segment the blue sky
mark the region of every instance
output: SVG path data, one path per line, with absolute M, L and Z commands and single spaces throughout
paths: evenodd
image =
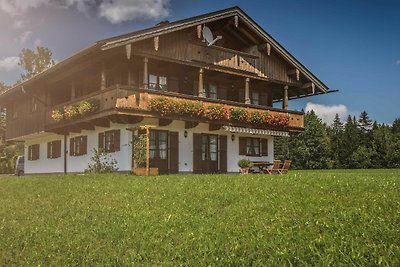
M 147 27 L 166 19 L 172 21 L 237 5 L 242 9 L 327 85 L 330 89 L 340 89 L 339 93 L 317 96 L 289 102 L 290 109 L 314 109 L 328 123 L 337 111 L 343 119 L 349 114 L 358 116 L 361 111 L 366 110 L 372 119 L 385 123 L 391 123 L 396 117 L 400 117 L 399 99 L 400 101 L 400 0 L 366 1 L 317 1 L 285 0 L 243 1 L 203 0 L 199 1 L 179 0 L 50 0 L 0 0 L 0 69 L 0 80 L 10 84 L 14 83 L 19 77 L 20 70 L 16 64 L 16 58 L 23 47 L 33 48 L 37 44 L 49 47 L 57 60 L 62 60 L 100 39 L 109 37 Z

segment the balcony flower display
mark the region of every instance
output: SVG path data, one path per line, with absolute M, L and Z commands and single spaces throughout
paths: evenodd
M 237 108 L 235 107 L 230 109 L 230 119 L 233 120 L 240 122 L 247 122 L 249 119 L 249 113 L 247 109 L 243 108 Z
M 228 106 L 221 104 L 209 104 L 198 101 L 170 98 L 168 97 L 161 96 L 150 99 L 149 104 L 149 109 L 160 114 L 161 116 L 165 116 L 169 114 L 179 114 L 197 118 L 205 118 L 209 120 L 220 121 L 225 121 L 230 120 L 260 126 L 267 125 L 271 125 L 284 127 L 288 125 L 289 121 L 288 115 L 272 115 L 266 111 L 252 111 L 245 108 L 237 107 L 233 107 L 229 108 Z
M 73 119 L 77 117 L 86 115 L 93 112 L 97 111 L 99 107 L 99 104 L 97 100 L 92 99 L 90 100 L 85 100 L 76 105 L 72 105 L 66 106 L 60 109 L 53 110 L 51 116 L 54 121 L 59 122 L 63 120 L 68 120 Z
M 211 120 L 227 120 L 229 117 L 229 110 L 226 106 L 218 104 L 210 104 L 205 107 L 205 111 L 204 113 L 205 117 Z

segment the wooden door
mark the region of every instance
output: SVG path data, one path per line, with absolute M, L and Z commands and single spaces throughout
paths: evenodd
M 204 134 L 194 134 L 193 159 L 193 171 L 196 173 L 215 173 L 219 171 L 219 167 L 218 142 L 218 135 Z
M 155 167 L 159 168 L 159 173 L 161 174 L 165 174 L 169 172 L 168 155 L 168 131 L 154 130 L 150 130 L 150 167 Z

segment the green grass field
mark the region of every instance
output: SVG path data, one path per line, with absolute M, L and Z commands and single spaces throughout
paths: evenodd
M 400 170 L 336 170 L 332 171 L 293 171 L 284 176 L 248 175 L 177 175 L 154 177 L 136 177 L 117 174 L 109 175 L 84 175 L 29 177 L 0 177 L 0 266 L 66 266 L 143 265 L 238 266 L 242 265 L 283 266 L 299 265 L 328 266 L 348 265 L 369 266 L 400 266 Z

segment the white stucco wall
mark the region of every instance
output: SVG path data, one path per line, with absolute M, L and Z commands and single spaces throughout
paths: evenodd
M 179 134 L 179 172 L 193 172 L 193 133 L 207 133 L 227 136 L 227 140 L 228 172 L 238 172 L 239 168 L 237 165 L 238 160 L 246 156 L 239 156 L 239 136 L 259 137 L 268 139 L 268 156 L 258 157 L 246 157 L 251 160 L 256 161 L 268 161 L 272 162 L 274 157 L 273 152 L 273 136 L 267 136 L 239 134 L 234 134 L 234 140 L 232 141 L 232 133 L 223 130 L 213 131 L 209 132 L 207 124 L 201 123 L 193 129 L 186 129 L 188 134 L 186 138 L 184 136 L 184 121 L 174 121 L 169 125 L 155 128 L 172 131 L 177 131 Z M 112 129 L 121 129 L 120 141 L 121 145 L 119 152 L 110 153 L 111 157 L 117 160 L 119 171 L 131 171 L 131 165 L 132 150 L 131 145 L 131 132 L 125 128 L 141 125 L 158 125 L 158 120 L 150 118 L 144 120 L 139 124 L 133 125 L 111 124 L 110 128 L 96 127 L 94 131 L 88 131 L 84 130 L 79 134 L 71 134 L 67 139 L 67 152 L 69 149 L 69 138 L 87 134 L 88 154 L 80 156 L 71 156 L 67 153 L 67 172 L 83 172 L 87 167 L 91 157 L 93 149 L 98 147 L 98 133 Z M 59 135 L 49 135 L 51 136 L 30 139 L 25 142 L 25 155 L 27 160 L 27 147 L 32 144 L 40 144 L 40 159 L 36 161 L 25 161 L 25 173 L 29 174 L 36 173 L 62 173 L 64 170 L 63 147 L 63 136 Z M 47 159 L 47 142 L 53 140 L 62 140 L 62 157 L 55 159 Z

